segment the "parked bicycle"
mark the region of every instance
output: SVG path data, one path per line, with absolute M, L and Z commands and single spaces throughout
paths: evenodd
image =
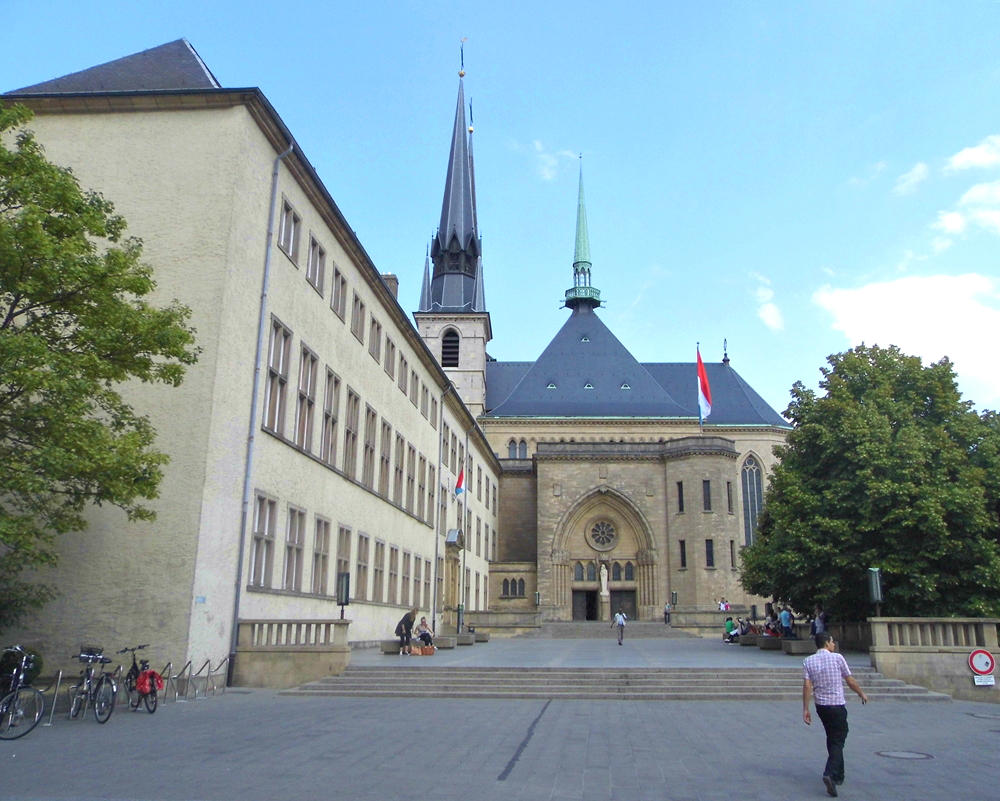
M 4 649 L 3 653 L 14 653 L 17 657 L 17 662 L 10 677 L 0 677 L 4 689 L 0 689 L 0 693 L 4 693 L 0 699 L 0 739 L 11 740 L 27 735 L 39 722 L 44 712 L 44 696 L 40 691 L 30 685 L 28 674 L 34 665 L 34 655 L 27 651 L 20 644 Z
M 103 656 L 103 648 L 82 646 L 79 653 L 73 656 L 87 665 L 81 672 L 79 684 L 69 687 L 70 697 L 69 719 L 75 718 L 85 711 L 88 704 L 92 705 L 97 722 L 104 724 L 109 719 L 113 711 L 117 694 L 117 683 L 112 673 L 101 670 L 95 671 L 94 664 L 105 665 L 113 660 Z
M 132 653 L 132 665 L 124 678 L 124 685 L 128 698 L 129 707 L 134 710 L 142 703 L 150 714 L 155 713 L 158 701 L 157 690 L 163 687 L 162 679 L 156 671 L 150 669 L 148 659 L 136 660 L 136 651 L 147 648 L 149 644 L 143 644 L 130 648 L 124 648 L 118 651 L 118 654 Z

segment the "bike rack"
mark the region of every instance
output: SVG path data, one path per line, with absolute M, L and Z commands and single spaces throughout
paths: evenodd
M 212 680 L 212 696 L 216 694 L 218 687 L 216 679 L 223 669 L 224 668 L 228 669 L 228 665 L 230 661 L 230 657 L 227 655 L 215 668 L 209 671 L 209 676 Z M 222 694 L 225 694 L 226 683 L 223 679 L 221 686 L 222 690 Z M 206 693 L 207 691 L 207 684 L 206 686 Z
M 191 674 L 192 668 L 192 663 L 190 659 L 177 674 L 171 676 L 174 686 L 174 698 L 175 702 L 187 702 L 192 682 L 192 678 Z M 184 676 L 187 672 L 187 677 L 185 681 L 183 698 L 180 697 L 179 690 L 180 681 Z
M 54 687 L 50 711 L 47 722 L 42 723 L 42 726 L 48 727 L 53 725 L 53 719 L 55 710 L 57 703 L 58 695 L 63 675 L 63 671 L 59 670 L 53 683 L 51 683 L 44 689 L 40 691 L 44 694 Z
M 168 661 L 159 674 L 164 682 L 164 689 L 163 701 L 167 700 L 167 693 L 171 684 L 174 684 L 175 700 L 176 700 L 177 687 L 173 679 L 172 673 L 173 667 L 172 662 Z

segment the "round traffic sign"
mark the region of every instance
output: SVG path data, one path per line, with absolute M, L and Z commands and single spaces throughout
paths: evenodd
M 970 653 L 968 661 L 971 670 L 978 675 L 989 675 L 993 673 L 996 665 L 996 661 L 993 655 L 987 649 L 975 649 Z

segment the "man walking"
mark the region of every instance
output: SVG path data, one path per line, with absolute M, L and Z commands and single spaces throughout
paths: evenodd
M 827 632 L 815 634 L 816 653 L 803 661 L 803 719 L 807 726 L 811 724 L 811 714 L 809 708 L 810 697 L 814 696 L 816 711 L 825 729 L 828 757 L 822 778 L 828 794 L 834 797 L 838 795 L 836 787 L 843 783 L 845 777 L 843 751 L 848 732 L 847 711 L 843 688 L 844 681 L 860 697 L 862 704 L 867 704 L 868 698 L 852 675 L 844 657 L 835 651 L 836 646 L 832 636 Z
M 620 608 L 614 616 L 612 626 L 617 626 L 618 632 L 618 643 L 621 647 L 623 640 L 623 636 L 627 618 L 624 612 Z

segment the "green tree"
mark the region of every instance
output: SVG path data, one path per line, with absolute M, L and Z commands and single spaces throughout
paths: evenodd
M 795 425 L 785 445 L 775 450 L 781 459 L 772 474 L 755 543 L 744 551 L 742 581 L 748 591 L 808 609 L 818 600 L 840 619 L 861 619 L 872 613 L 865 589 L 865 568 L 881 567 L 885 600 L 881 612 L 891 615 L 976 615 L 1000 613 L 1000 543 L 998 521 L 1000 485 L 1000 423 L 991 411 L 978 416 L 960 396 L 951 363 L 946 359 L 928 366 L 894 348 L 861 347 L 829 357 L 820 385 L 823 397 L 796 382 L 786 415 Z
M 22 617 L 27 610 L 52 596 L 53 590 L 26 573 L 56 561 L 55 540 L 60 533 L 85 529 L 84 510 L 90 504 L 112 504 L 124 510 L 130 519 L 151 519 L 154 513 L 142 501 L 155 498 L 166 456 L 153 448 L 155 433 L 148 419 L 135 411 L 117 391 L 120 383 L 131 380 L 178 385 L 197 355 L 189 309 L 176 302 L 159 309 L 143 300 L 155 287 L 150 268 L 141 263 L 141 241 L 125 237 L 126 223 L 100 194 L 83 190 L 70 170 L 49 163 L 32 132 L 22 128 L 32 117 L 25 107 L 0 107 L 0 630 Z

